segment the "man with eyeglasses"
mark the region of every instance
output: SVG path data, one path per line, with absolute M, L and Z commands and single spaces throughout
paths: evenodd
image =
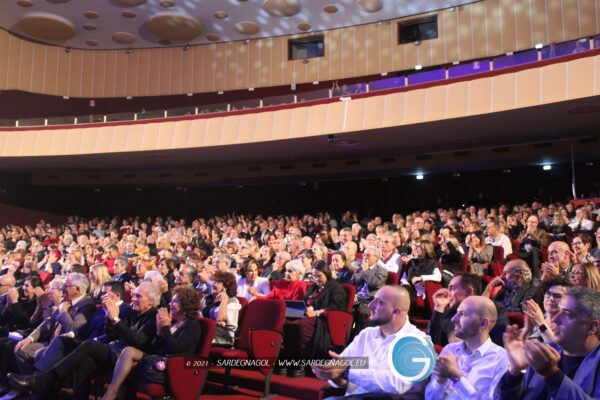
M 600 293 L 591 289 L 582 287 L 569 287 L 560 300 L 558 313 L 552 318 L 550 328 L 554 334 L 554 343 L 542 343 L 538 341 L 524 341 L 517 326 L 507 328 L 504 339 L 510 366 L 507 373 L 502 378 L 495 392 L 495 399 L 499 400 L 508 399 L 512 400 L 523 399 L 527 400 L 558 399 L 588 399 L 600 397 Z
M 541 267 L 542 273 L 541 280 L 545 281 L 553 277 L 560 276 L 568 279 L 570 272 L 573 266 L 572 259 L 572 255 L 569 246 L 566 242 L 556 241 L 550 244 L 548 248 L 548 261 L 543 263 Z
M 385 285 L 388 273 L 386 269 L 377 264 L 381 256 L 380 250 L 374 246 L 367 246 L 363 253 L 363 261 L 359 270 L 355 271 L 352 277 L 352 283 L 356 288 L 356 294 L 354 306 L 355 324 L 353 332 L 355 335 L 362 330 L 367 324 L 367 317 L 370 312 L 368 305 L 377 291 Z
M 507 312 L 514 312 L 521 313 L 524 303 L 535 295 L 537 287 L 532 280 L 531 273 L 528 266 L 524 260 L 516 259 L 507 263 L 503 270 L 502 276 L 495 277 L 486 287 L 482 295 L 489 298 L 494 287 L 502 286 L 492 299 L 505 305 Z

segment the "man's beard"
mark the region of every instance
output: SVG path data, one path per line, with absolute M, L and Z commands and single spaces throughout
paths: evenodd
M 386 324 L 390 322 L 391 320 L 391 316 L 388 316 L 388 317 L 376 319 L 370 319 L 368 322 L 368 326 L 373 327 L 381 326 Z

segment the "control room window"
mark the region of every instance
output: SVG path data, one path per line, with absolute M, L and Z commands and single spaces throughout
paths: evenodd
M 408 43 L 438 38 L 437 15 L 429 17 L 406 21 L 398 22 L 398 32 L 399 36 L 398 40 L 398 44 Z
M 305 59 L 307 58 L 320 57 L 324 55 L 324 36 L 320 35 L 321 36 L 313 36 L 297 39 L 290 39 L 288 42 L 288 50 L 289 60 Z

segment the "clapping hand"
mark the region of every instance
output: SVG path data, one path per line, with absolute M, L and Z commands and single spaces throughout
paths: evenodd
M 526 358 L 524 350 L 525 346 L 524 339 L 521 337 L 519 329 L 517 325 L 507 326 L 505 333 L 503 334 L 504 346 L 507 352 L 507 356 L 511 367 L 514 372 L 520 371 L 527 367 L 528 363 L 528 359 Z

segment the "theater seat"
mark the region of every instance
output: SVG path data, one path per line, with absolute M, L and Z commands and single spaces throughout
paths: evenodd
M 326 311 L 324 314 L 327 320 L 328 327 L 332 343 L 333 346 L 340 347 L 346 346 L 352 324 L 352 310 L 356 289 L 353 285 L 347 284 L 341 284 L 347 296 L 346 310 L 342 311 Z
M 504 248 L 501 246 L 493 246 L 494 257 L 496 261 L 503 263 L 504 261 Z
M 257 370 L 265 376 L 264 396 L 269 396 L 270 388 L 270 381 L 282 341 L 282 331 L 285 318 L 285 302 L 278 299 L 256 299 L 243 308 L 239 326 L 239 337 L 236 341 L 233 349 L 213 346 L 210 351 L 210 359 L 214 361 L 221 360 L 221 364 L 228 359 L 232 362 L 242 360 L 257 360 Z M 225 364 L 225 382 L 227 382 L 232 366 Z M 263 364 L 263 360 L 269 361 Z
M 394 272 L 388 271 L 388 273 L 385 285 L 397 285 L 399 282 L 400 277 L 399 274 Z
M 519 326 L 519 328 L 523 328 L 525 321 L 525 315 L 521 313 L 507 312 L 507 316 L 511 325 L 515 324 Z
M 210 349 L 215 334 L 216 324 L 213 319 L 199 318 L 198 320 L 201 325 L 202 331 L 202 337 L 194 354 L 180 355 L 166 358 L 166 364 L 167 386 L 154 383 L 142 383 L 137 389 L 137 393 L 154 398 L 174 397 L 176 399 L 198 399 L 202 392 L 209 369 L 207 363 Z M 192 363 L 192 368 L 187 364 Z

